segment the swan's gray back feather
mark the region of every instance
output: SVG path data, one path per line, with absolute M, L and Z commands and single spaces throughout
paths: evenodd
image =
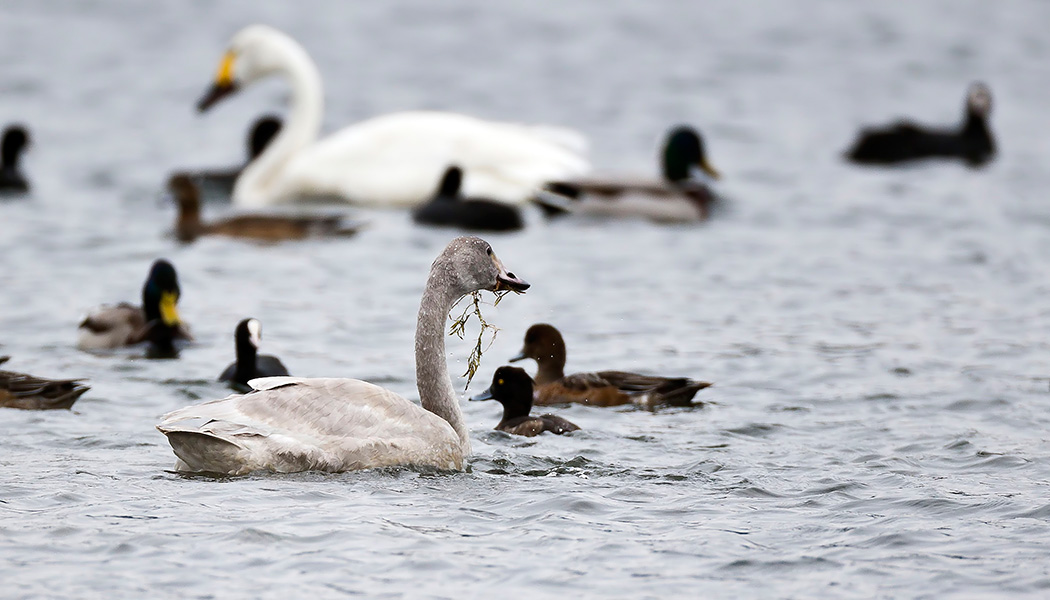
M 390 391 L 363 381 L 351 379 L 308 379 L 289 377 L 273 377 L 253 380 L 249 383 L 256 391 L 177 410 L 166 415 L 157 429 L 166 435 L 180 461 L 176 468 L 182 470 L 237 474 L 260 470 L 283 472 L 318 470 L 333 472 L 399 465 L 430 466 L 442 469 L 461 469 L 464 451 L 458 435 L 446 421 Z

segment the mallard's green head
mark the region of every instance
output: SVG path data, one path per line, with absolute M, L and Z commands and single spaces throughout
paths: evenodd
M 720 175 L 707 161 L 704 143 L 699 133 L 691 127 L 682 125 L 674 128 L 669 134 L 664 147 L 663 160 L 663 177 L 672 182 L 684 181 L 691 178 L 693 168 L 698 168 L 714 179 L 718 179 Z

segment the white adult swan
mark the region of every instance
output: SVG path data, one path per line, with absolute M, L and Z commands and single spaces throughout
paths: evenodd
M 479 290 L 523 292 L 530 285 L 505 269 L 487 242 L 475 237 L 461 237 L 452 241 L 433 263 L 419 309 L 415 341 L 416 377 L 422 408 L 385 389 L 360 380 L 277 377 L 251 380 L 252 392 L 177 410 L 164 416 L 157 428 L 166 435 L 178 459 L 175 467 L 178 471 L 242 474 L 258 470 L 289 472 L 317 470 L 334 472 L 400 465 L 429 466 L 441 469 L 462 469 L 464 457 L 470 453 L 469 438 L 447 368 L 444 339 L 447 315 L 453 304 L 466 294 Z
M 514 203 L 526 201 L 546 182 L 584 174 L 590 168 L 581 151 L 587 145 L 580 134 L 562 128 L 492 122 L 454 113 L 430 112 L 400 112 L 377 117 L 346 128 L 317 142 L 323 111 L 321 75 L 304 49 L 286 34 L 267 26 L 251 25 L 234 35 L 212 86 L 197 106 L 202 112 L 229 93 L 273 74 L 283 74 L 291 86 L 291 106 L 282 129 L 263 154 L 246 168 L 236 182 L 232 197 L 236 205 L 256 208 L 314 196 L 379 207 L 411 207 L 428 200 L 448 165 L 459 165 L 468 175 L 463 194 Z

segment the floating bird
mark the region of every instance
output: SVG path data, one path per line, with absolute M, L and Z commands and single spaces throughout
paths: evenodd
M 579 430 L 578 426 L 563 418 L 550 414 L 535 416 L 530 415 L 533 402 L 533 381 L 523 369 L 507 366 L 496 369 L 490 389 L 470 399 L 474 401 L 495 399 L 503 405 L 504 410 L 502 420 L 494 428 L 511 434 L 532 437 L 546 431 L 556 434 L 562 434 Z
M 249 132 L 247 143 L 247 159 L 242 166 L 226 169 L 188 173 L 197 183 L 209 190 L 227 197 L 231 195 L 236 180 L 243 170 L 245 166 L 257 158 L 281 129 L 281 120 L 275 116 L 267 115 L 256 120 Z
M 566 347 L 560 332 L 550 324 L 535 324 L 527 330 L 522 351 L 510 361 L 514 362 L 525 359 L 536 360 L 538 367 L 534 403 L 540 405 L 571 403 L 581 403 L 596 406 L 611 406 L 634 404 L 650 408 L 661 405 L 684 406 L 694 406 L 692 398 L 699 390 L 709 387 L 711 383 L 683 378 L 661 377 L 618 371 L 605 371 L 564 375 L 564 368 L 566 361 Z
M 22 152 L 29 143 L 30 139 L 27 130 L 21 125 L 12 125 L 5 128 L 0 145 L 0 193 L 20 193 L 29 191 L 29 184 L 19 168 L 19 163 Z
M 522 229 L 524 225 L 520 211 L 516 207 L 500 202 L 477 198 L 465 198 L 460 195 L 460 190 L 463 174 L 460 168 L 454 166 L 447 169 L 441 181 L 437 192 L 429 202 L 413 210 L 413 220 L 417 223 L 441 226 L 450 226 L 473 231 L 506 231 Z
M 481 290 L 524 292 L 530 285 L 505 269 L 486 241 L 474 237 L 454 238 L 432 264 L 418 312 L 415 343 L 416 376 L 421 406 L 383 388 L 360 380 L 275 377 L 251 381 L 253 392 L 182 409 L 166 414 L 157 428 L 166 435 L 177 457 L 177 471 L 242 474 L 257 470 L 288 472 L 315 470 L 332 472 L 406 465 L 444 469 L 462 469 L 464 457 L 470 454 L 469 436 L 448 371 L 444 337 L 449 311 L 462 296 Z
M 985 84 L 979 82 L 971 85 L 967 96 L 963 123 L 958 129 L 944 128 L 928 128 L 905 120 L 883 128 L 865 128 L 846 155 L 850 161 L 867 164 L 890 164 L 913 160 L 931 158 L 961 158 L 972 167 L 983 165 L 994 157 L 996 146 L 988 122 L 991 106 L 991 92 Z
M 435 112 L 402 112 L 371 118 L 318 141 L 323 109 L 321 75 L 304 49 L 289 36 L 268 26 L 252 25 L 234 35 L 219 67 L 215 82 L 197 106 L 202 112 L 240 88 L 275 74 L 284 75 L 291 87 L 290 109 L 280 132 L 261 155 L 246 168 L 235 184 L 233 199 L 237 205 L 254 208 L 314 197 L 381 207 L 412 207 L 424 202 L 432 196 L 433 186 L 450 163 L 458 165 L 471 175 L 466 193 L 512 203 L 527 201 L 544 182 L 583 174 L 590 168 L 580 149 L 587 144 L 578 133 L 559 128 L 484 121 L 460 114 Z
M 180 241 L 191 242 L 202 236 L 215 235 L 269 242 L 289 240 L 298 240 L 315 237 L 348 236 L 359 233 L 361 225 L 344 225 L 342 215 L 308 215 L 242 214 L 207 223 L 202 222 L 199 190 L 190 177 L 183 174 L 177 174 L 170 179 L 168 187 L 177 202 L 179 211 L 175 226 L 175 236 Z
M 250 391 L 249 381 L 256 378 L 291 375 L 278 357 L 270 355 L 259 355 L 258 351 L 261 341 L 261 324 L 257 319 L 249 318 L 241 321 L 235 329 L 236 361 L 230 364 L 219 377 L 219 381 L 229 382 L 231 386 L 245 392 Z
M 583 178 L 551 182 L 545 188 L 551 192 L 569 198 L 568 211 L 574 214 L 613 217 L 643 217 L 660 222 L 692 222 L 705 220 L 709 215 L 711 206 L 718 198 L 704 180 L 697 177 L 695 171 L 700 170 L 710 178 L 717 179 L 721 176 L 708 162 L 703 139 L 695 129 L 683 125 L 671 129 L 664 144 L 661 163 L 663 180 L 611 178 Z M 554 215 L 566 211 L 554 210 Z
M 89 390 L 88 386 L 82 384 L 80 379 L 54 380 L 44 379 L 21 373 L 0 370 L 0 407 L 34 410 L 69 409 L 83 393 Z M 1 356 L 0 365 L 8 360 L 9 356 Z
M 142 307 L 137 307 L 127 303 L 102 307 L 85 318 L 79 325 L 77 347 L 83 350 L 110 349 L 149 341 L 150 345 L 147 354 L 152 357 L 172 357 L 177 355 L 174 345 L 176 339 L 192 339 L 177 311 L 177 304 L 180 294 L 177 274 L 171 263 L 159 258 L 152 266 L 142 292 Z

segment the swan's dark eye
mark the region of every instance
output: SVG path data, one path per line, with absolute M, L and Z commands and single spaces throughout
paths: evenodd
M 492 256 L 493 253 L 491 247 L 488 247 L 487 250 L 487 255 Z

